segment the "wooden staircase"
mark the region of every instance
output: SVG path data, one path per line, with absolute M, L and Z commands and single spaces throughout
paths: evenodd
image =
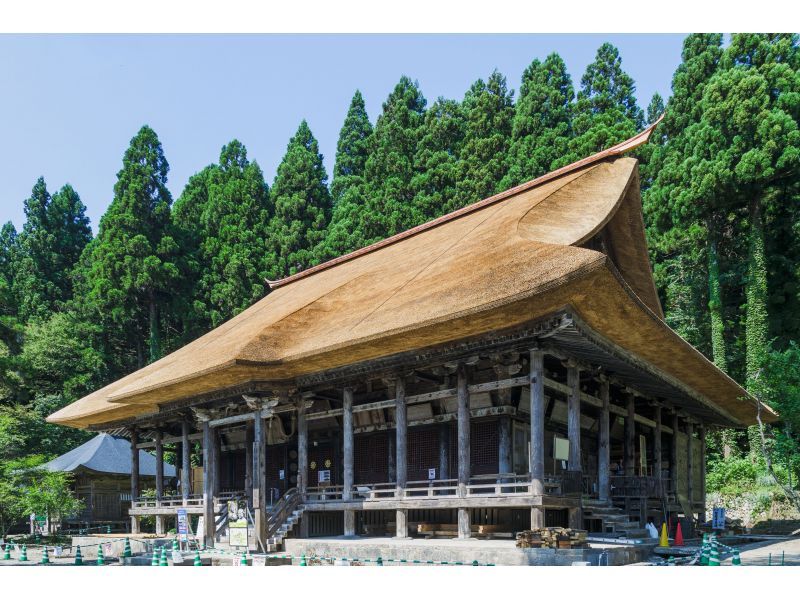
M 648 538 L 648 533 L 644 528 L 643 524 L 638 521 L 631 521 L 630 516 L 621 508 L 612 505 L 610 502 L 593 499 L 583 498 L 583 515 L 584 519 L 593 519 L 601 521 L 602 533 L 616 535 L 630 539 L 643 539 Z

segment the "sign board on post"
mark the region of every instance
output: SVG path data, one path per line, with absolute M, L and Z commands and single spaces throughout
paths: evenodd
M 570 444 L 568 439 L 555 437 L 554 439 L 553 452 L 554 460 L 558 460 L 567 461 L 569 458 L 569 448 Z
M 712 529 L 725 530 L 725 516 L 726 512 L 725 508 L 721 507 L 714 507 L 712 514 Z
M 318 482 L 319 484 L 330 483 L 330 470 L 325 469 L 327 470 L 318 470 Z
M 436 478 L 436 469 L 434 468 L 429 468 L 428 471 L 428 480 L 435 480 Z
M 177 509 L 177 529 L 180 542 L 188 542 L 189 527 L 188 526 L 188 515 L 186 509 Z
M 235 521 L 231 521 L 228 526 L 229 536 L 229 545 L 232 547 L 248 547 L 248 525 L 246 519 L 240 519 Z
M 280 469 L 279 472 L 279 478 L 280 480 L 284 480 L 285 478 L 285 471 L 284 469 Z

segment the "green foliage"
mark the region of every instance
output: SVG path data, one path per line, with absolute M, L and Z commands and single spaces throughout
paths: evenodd
M 318 251 L 318 245 L 323 241 L 331 213 L 332 201 L 327 185 L 327 176 L 317 142 L 304 119 L 289 143 L 286 154 L 278 168 L 271 194 L 275 205 L 275 216 L 271 223 L 270 232 L 277 262 L 277 271 L 280 277 L 293 274 L 316 264 L 315 255 Z
M 571 78 L 561 57 L 556 53 L 552 53 L 542 62 L 534 60 L 523 73 L 519 99 L 516 104 L 510 145 L 508 153 L 508 171 L 499 187 L 506 188 L 528 181 L 549 172 L 567 154 L 569 142 L 572 135 L 572 104 L 575 96 Z
M 144 365 L 145 361 L 142 339 L 146 337 L 150 361 L 161 357 L 161 329 L 159 310 L 167 301 L 172 286 L 179 280 L 178 249 L 173 233 L 170 211 L 172 199 L 166 184 L 169 167 L 156 133 L 149 126 L 143 126 L 133 139 L 125 153 L 114 189 L 114 199 L 101 220 L 97 239 L 88 246 L 88 269 L 84 274 L 86 288 L 84 297 L 96 307 L 98 315 L 110 314 L 108 325 L 117 326 L 127 337 L 127 342 L 135 346 L 138 366 Z
M 353 251 L 367 244 L 358 222 L 365 207 L 366 196 L 365 181 L 366 164 L 369 154 L 369 145 L 373 130 L 366 111 L 364 101 L 360 91 L 356 91 L 351 103 L 339 136 L 331 192 L 333 205 L 331 219 L 324 241 L 319 247 L 317 260 L 321 262 Z
M 75 515 L 83 509 L 84 505 L 83 501 L 75 497 L 70 487 L 73 480 L 72 474 L 59 471 L 50 471 L 40 467 L 34 466 L 18 470 L 15 475 L 17 482 L 23 489 L 22 497 L 23 515 L 35 514 L 48 516 L 51 532 L 55 523 L 63 518 Z M 33 465 L 31 462 L 25 465 Z
M 505 77 L 495 70 L 485 83 L 481 78 L 473 84 L 466 94 L 463 103 L 463 110 L 465 122 L 464 140 L 459 153 L 458 172 L 454 199 L 444 206 L 444 212 L 449 212 L 492 195 L 500 190 L 500 183 L 506 173 L 507 167 L 506 156 L 508 152 L 514 114 L 513 91 L 508 91 Z
M 173 216 L 186 257 L 187 279 L 192 282 L 184 291 L 193 298 L 184 320 L 186 338 L 192 338 L 232 317 L 265 295 L 267 278 L 275 273 L 275 264 L 268 243 L 268 228 L 273 208 L 263 174 L 257 163 L 248 161 L 245 146 L 235 139 L 222 148 L 218 165 L 212 165 L 192 177 L 174 207 Z
M 573 128 L 575 136 L 569 143 L 570 153 L 557 164 L 562 165 L 582 158 L 612 146 L 631 137 L 643 128 L 644 118 L 642 111 L 638 106 L 634 95 L 635 87 L 633 80 L 621 67 L 622 60 L 616 47 L 609 43 L 604 43 L 597 51 L 595 61 L 589 64 L 581 80 L 581 86 L 574 109 Z
M 25 204 L 26 221 L 17 240 L 18 245 L 17 256 L 12 262 L 14 292 L 18 299 L 17 305 L 19 316 L 24 322 L 33 317 L 44 317 L 50 312 L 62 306 L 72 295 L 71 271 L 91 237 L 88 220 L 85 214 L 85 208 L 78 195 L 70 185 L 66 185 L 52 197 L 48 192 L 43 178 L 39 178 Z
M 416 173 L 412 181 L 415 207 L 422 222 L 443 215 L 455 202 L 457 184 L 460 177 L 460 158 L 467 126 L 463 106 L 454 100 L 440 98 L 426 111 L 414 160 Z
M 716 460 L 709 463 L 706 480 L 707 492 L 719 493 L 725 495 L 735 495 L 744 491 L 753 489 L 756 484 L 761 470 L 758 465 L 748 458 L 740 457 Z
M 365 187 L 367 199 L 357 223 L 366 244 L 377 241 L 412 227 L 421 221 L 421 216 L 415 208 L 412 180 L 415 174 L 414 161 L 418 141 L 421 135 L 426 102 L 417 83 L 403 76 L 385 102 L 369 144 L 369 155 L 365 167 Z

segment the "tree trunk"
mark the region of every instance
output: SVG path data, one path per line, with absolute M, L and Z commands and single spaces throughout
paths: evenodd
M 748 274 L 746 292 L 746 386 L 749 393 L 755 393 L 755 383 L 760 369 L 763 365 L 768 349 L 768 311 L 767 307 L 768 291 L 765 241 L 760 196 L 751 200 L 749 211 L 750 223 L 748 261 Z M 758 428 L 752 425 L 748 431 L 751 458 L 755 458 L 760 441 Z
M 712 356 L 714 364 L 722 371 L 727 373 L 727 353 L 724 335 L 724 323 L 722 293 L 720 277 L 718 250 L 713 221 L 709 218 L 706 223 L 707 227 L 708 243 L 707 251 L 708 257 L 708 290 L 709 298 L 708 305 L 710 317 Z M 723 454 L 726 459 L 731 457 L 739 433 L 734 430 L 726 429 L 715 433 L 722 447 Z
M 150 361 L 153 362 L 159 359 L 161 355 L 158 316 L 158 311 L 154 294 L 151 290 L 149 297 L 149 345 Z

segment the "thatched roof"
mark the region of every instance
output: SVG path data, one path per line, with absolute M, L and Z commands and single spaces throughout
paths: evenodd
M 280 381 L 517 326 L 569 306 L 591 328 L 622 349 L 719 406 L 737 422 L 752 423 L 756 408 L 743 389 L 665 325 L 650 269 L 639 195 L 637 161 L 622 154 L 648 140 L 652 127 L 636 137 L 603 152 L 381 242 L 270 285 L 275 290 L 242 313 L 174 353 L 95 392 L 49 417 L 48 421 L 78 427 L 107 423 L 154 412 L 166 403 L 254 381 Z M 597 237 L 606 246 L 606 253 L 580 246 Z
M 105 433 L 100 433 L 82 445 L 46 463 L 42 467 L 52 471 L 74 472 L 87 471 L 97 473 L 130 475 L 132 468 L 131 449 L 130 442 L 123 438 L 117 438 Z M 140 475 L 156 477 L 156 457 L 143 450 L 139 450 L 139 467 Z M 176 473 L 173 465 L 164 463 L 164 477 L 175 477 Z

